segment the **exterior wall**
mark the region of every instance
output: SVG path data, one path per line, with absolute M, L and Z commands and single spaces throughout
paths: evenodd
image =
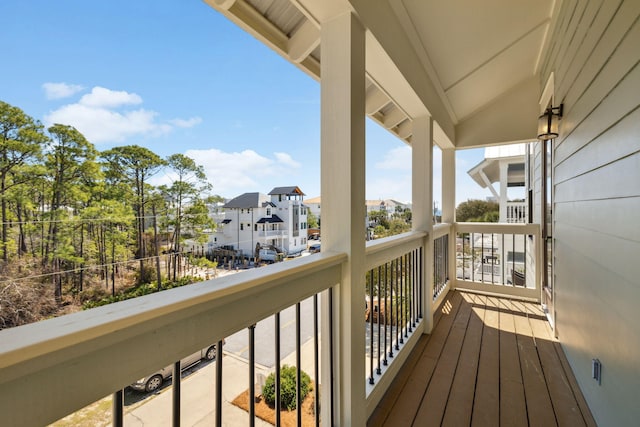
M 244 209 L 232 208 L 225 210 L 225 219 L 231 219 L 231 222 L 223 226 L 223 239 L 216 233 L 217 240 L 216 244 L 220 246 L 225 245 L 233 246 L 236 250 L 241 250 L 245 255 L 252 256 L 255 249 L 256 243 L 265 244 L 267 239 L 263 235 L 261 228 L 262 224 L 258 224 L 258 231 L 255 230 L 255 225 L 257 221 L 265 215 L 266 210 L 263 208 L 246 208 Z
M 554 104 L 564 103 L 564 114 L 554 152 L 554 197 L 556 321 L 558 335 L 582 390 L 598 424 L 604 426 L 636 426 L 640 415 L 638 400 L 640 389 L 640 261 L 640 228 L 638 221 L 640 210 L 640 44 L 640 0 L 581 1 L 564 0 L 542 64 L 541 87 L 545 86 L 552 72 L 554 77 Z M 598 357 L 603 366 L 601 384 L 591 378 L 591 360 Z
M 283 242 L 283 249 L 289 254 L 296 254 L 306 249 L 307 235 L 307 216 L 303 201 L 298 199 L 290 200 L 284 194 L 280 199 L 279 195 L 273 195 L 271 200 L 276 206 L 273 213 L 278 215 L 284 222 L 284 227 L 288 230 L 285 238 Z M 294 209 L 298 209 L 297 221 L 295 221 Z

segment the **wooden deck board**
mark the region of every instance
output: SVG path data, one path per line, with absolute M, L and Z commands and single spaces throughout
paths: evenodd
M 515 315 L 514 317 L 523 379 L 529 424 L 533 426 L 543 426 L 548 427 L 557 425 L 546 382 L 535 343 L 533 332 L 525 312 L 520 315 Z M 518 311 L 518 307 L 522 307 L 516 302 L 509 302 L 513 308 L 513 311 Z
M 514 319 L 510 307 L 507 306 L 504 301 L 500 300 L 499 304 L 500 312 L 499 316 L 500 324 L 500 425 L 517 427 L 521 426 L 528 427 L 526 404 L 516 336 Z
M 554 339 L 543 312 L 536 304 L 515 300 L 455 291 L 449 294 L 437 313 L 433 334 L 422 337 L 368 422 L 369 426 L 387 425 L 392 426 L 414 425 L 419 426 L 499 426 L 554 426 L 596 426 L 559 344 Z
M 475 383 L 477 375 L 479 357 L 483 324 L 484 320 L 484 307 L 475 303 L 475 295 L 468 294 L 463 298 L 472 305 L 472 310 L 468 326 L 454 378 L 444 416 L 442 423 L 443 426 L 447 426 L 456 427 L 462 425 L 469 425 L 472 411 L 475 392 Z
M 457 365 L 469 319 L 471 314 L 471 305 L 467 303 L 462 302 L 447 338 L 446 342 L 437 363 L 438 369 L 434 371 L 433 375 L 417 413 L 413 425 L 439 425 L 443 417 L 450 390 Z
M 480 301 L 484 300 L 486 306 L 477 381 L 471 424 L 473 426 L 494 426 L 499 425 L 499 313 L 497 303 L 494 299 L 482 296 L 478 296 Z
M 412 369 L 406 369 L 406 381 L 399 385 L 400 391 L 396 394 L 404 396 L 402 400 L 395 401 L 385 417 L 380 423 L 380 415 L 376 416 L 375 424 L 370 420 L 370 425 L 385 425 L 385 420 L 395 420 L 393 425 L 411 425 L 425 393 L 439 357 L 460 306 L 461 295 L 454 293 L 451 297 L 447 297 L 438 311 L 437 323 L 429 338 L 427 345 Z
M 559 427 L 560 426 L 573 426 L 577 427 L 586 425 L 568 380 L 560 363 L 554 347 L 553 342 L 549 340 L 549 334 L 548 323 L 537 316 L 531 316 L 529 320 L 536 340 L 536 344 L 542 367 L 547 384 L 551 400 Z M 528 311 L 530 307 L 526 307 Z

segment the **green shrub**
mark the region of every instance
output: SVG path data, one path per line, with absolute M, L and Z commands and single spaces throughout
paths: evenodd
M 280 398 L 282 407 L 288 410 L 296 409 L 296 366 L 282 365 L 280 374 L 281 382 Z M 267 378 L 263 390 L 263 396 L 268 404 L 275 405 L 275 373 L 271 373 Z M 300 378 L 301 382 L 301 401 L 303 401 L 311 389 L 309 375 L 302 370 Z

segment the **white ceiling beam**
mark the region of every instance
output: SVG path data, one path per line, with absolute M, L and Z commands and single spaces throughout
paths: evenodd
M 401 122 L 399 126 L 398 125 L 397 133 L 400 138 L 404 140 L 406 140 L 413 132 L 413 128 L 412 121 L 408 119 L 402 122 Z
M 426 75 L 423 65 L 417 57 L 410 41 L 396 17 L 394 12 L 388 1 L 376 2 L 376 7 L 371 6 L 370 0 L 347 0 L 356 11 L 360 19 L 372 35 L 371 39 L 378 43 L 402 76 L 413 93 L 436 122 L 449 140 L 455 141 L 455 125 L 436 88 L 436 84 Z M 383 65 L 386 59 L 380 56 L 380 52 L 367 39 L 367 71 L 375 75 L 376 80 L 387 90 L 386 85 L 390 83 L 384 80 L 388 72 L 374 74 L 372 66 Z M 388 90 L 392 99 L 413 117 L 425 112 L 418 111 L 413 112 L 403 96 L 404 92 L 398 89 L 399 97 L 393 90 Z M 371 59 L 371 54 L 379 56 Z
M 220 12 L 237 25 L 282 55 L 286 52 L 288 37 L 275 25 L 265 17 L 250 4 L 243 0 L 203 0 L 209 5 Z
M 374 114 L 380 110 L 390 102 L 389 97 L 383 92 L 374 86 L 371 90 L 367 91 L 366 97 L 365 110 L 367 115 L 371 115 Z
M 392 129 L 406 119 L 407 117 L 403 111 L 396 107 L 387 114 L 384 115 L 384 126 L 388 129 Z
M 304 23 L 288 41 L 288 56 L 293 62 L 300 63 L 307 58 L 320 43 L 320 30 L 316 27 L 314 23 L 307 19 Z

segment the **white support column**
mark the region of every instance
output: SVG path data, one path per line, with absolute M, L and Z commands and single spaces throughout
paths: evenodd
M 455 149 L 442 149 L 442 222 L 453 224 L 455 220 L 455 189 L 456 185 L 455 178 Z
M 501 161 L 499 165 L 500 171 L 500 189 L 499 210 L 499 222 L 507 223 L 507 204 L 508 172 L 508 168 L 509 164 L 505 161 Z
M 451 224 L 448 246 L 448 267 L 450 288 L 453 289 L 456 287 L 456 239 L 457 235 L 455 229 L 456 189 L 456 172 L 455 149 L 442 149 L 442 222 Z
M 365 282 L 365 84 L 365 32 L 363 27 L 352 13 L 346 13 L 323 23 L 321 31 L 321 195 L 323 208 L 322 217 L 322 237 L 323 251 L 334 251 L 347 253 L 349 257 L 343 268 L 342 280 L 334 293 L 334 355 L 335 359 L 334 390 L 335 420 L 329 421 L 327 404 L 323 405 L 322 425 L 364 426 L 366 422 L 365 367 L 365 325 L 364 320 Z M 321 395 L 329 396 L 328 369 L 323 369 Z M 327 334 L 323 334 L 323 348 L 328 349 Z M 323 368 L 328 366 L 324 360 Z
M 429 116 L 413 118 L 412 153 L 412 226 L 414 231 L 426 231 L 428 235 L 424 242 L 423 259 L 423 283 L 424 333 L 430 333 L 433 326 L 433 279 L 432 275 L 433 265 L 433 167 L 433 119 Z

